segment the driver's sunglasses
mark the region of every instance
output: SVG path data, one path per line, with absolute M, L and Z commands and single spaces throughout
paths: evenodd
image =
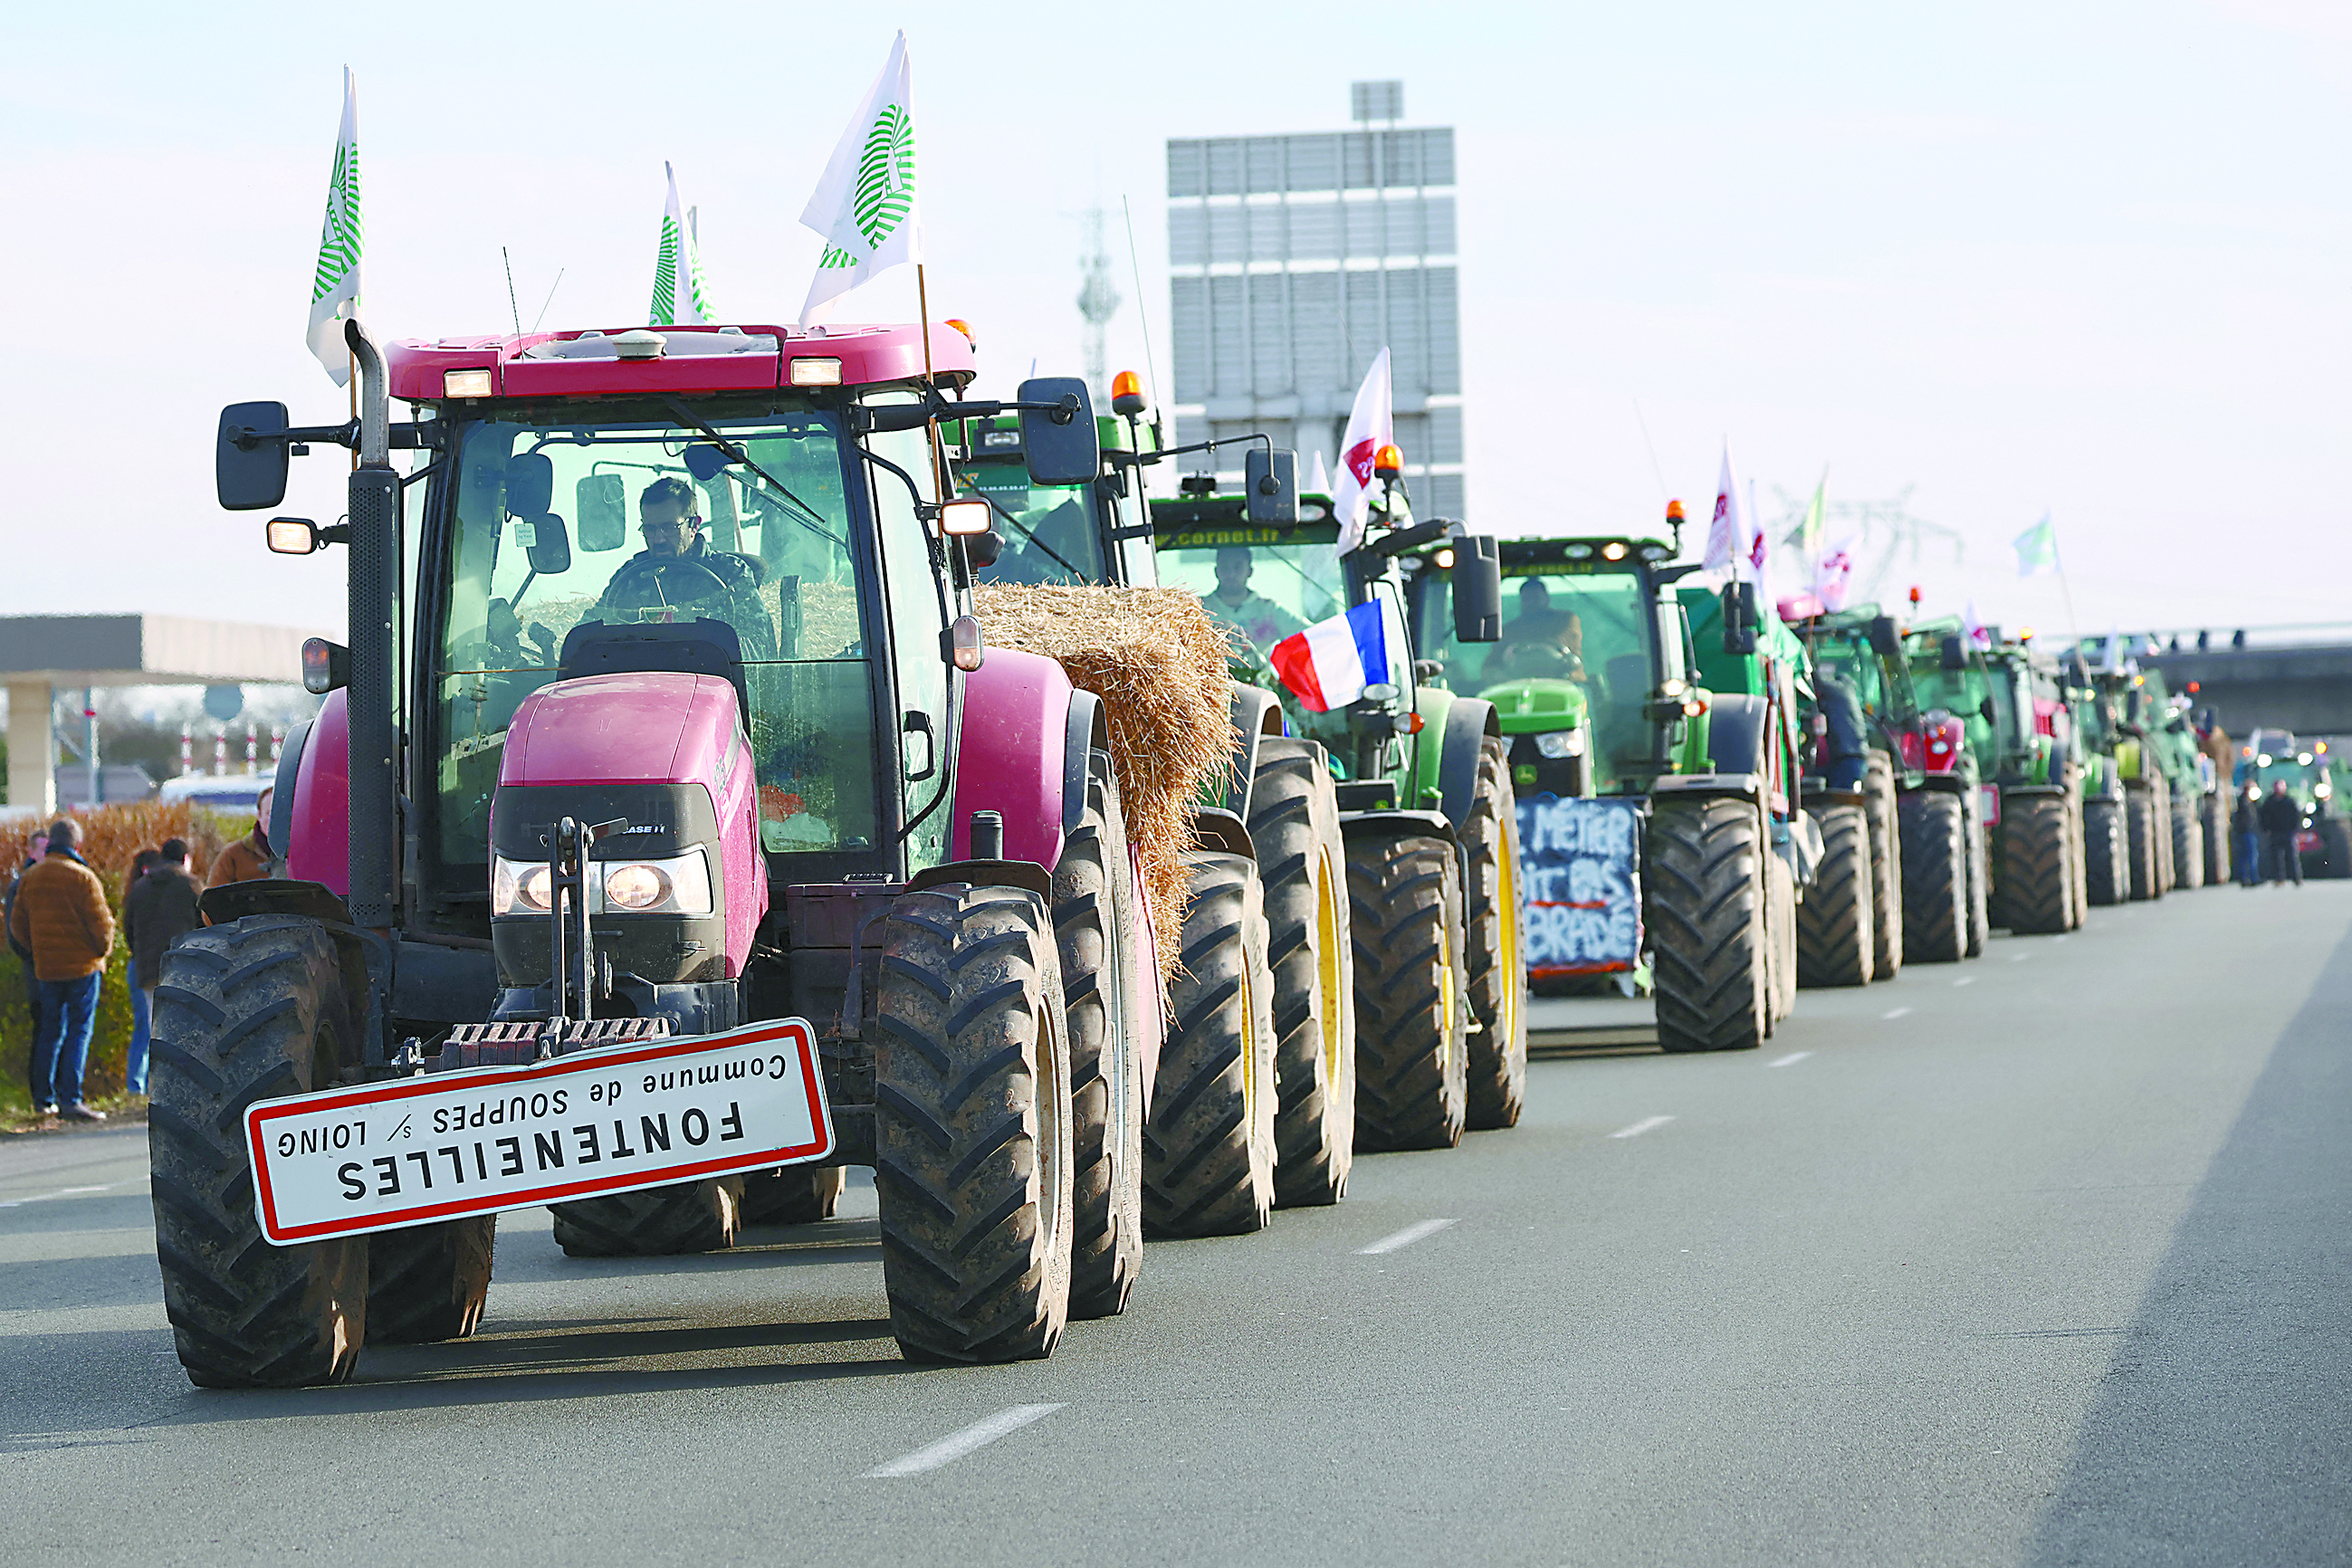
M 642 536 L 648 537 L 689 531 L 699 524 L 700 520 L 695 516 L 670 522 L 652 522 L 641 523 L 638 531 Z

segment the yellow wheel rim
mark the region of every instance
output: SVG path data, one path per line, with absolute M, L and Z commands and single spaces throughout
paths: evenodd
M 1453 1055 L 1454 1033 L 1457 1018 L 1457 997 L 1455 974 L 1450 952 L 1441 957 L 1439 965 L 1441 1009 L 1440 1023 L 1441 1065 L 1447 1072 L 1451 1070 Z
M 1523 979 L 1518 953 L 1520 907 L 1517 888 L 1516 847 L 1510 835 L 1506 833 L 1501 848 L 1498 890 L 1502 928 L 1497 955 L 1497 978 L 1503 993 L 1496 1021 L 1502 1037 L 1493 1047 L 1497 1053 L 1507 1053 L 1517 1037 L 1517 1017 Z
M 1255 1135 L 1255 1108 L 1259 1087 L 1256 1080 L 1259 1042 L 1256 1033 L 1256 1018 L 1252 972 L 1245 951 L 1241 967 L 1238 1002 L 1242 1011 L 1240 1059 L 1244 1135 L 1253 1140 Z
M 1352 998 L 1343 991 L 1336 879 L 1328 850 L 1318 851 L 1317 868 L 1317 923 L 1318 948 L 1318 982 L 1322 1002 L 1321 1018 L 1322 1044 L 1328 1084 L 1338 1085 L 1342 1074 L 1343 1008 L 1352 1006 Z

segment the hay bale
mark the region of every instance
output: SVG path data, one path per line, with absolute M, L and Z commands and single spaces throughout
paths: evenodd
M 1129 838 L 1136 848 L 1159 941 L 1163 983 L 1175 973 L 1186 893 L 1181 857 L 1192 842 L 1189 811 L 1204 784 L 1231 768 L 1232 750 L 1227 641 L 1195 595 L 1184 590 L 992 584 L 976 589 L 977 606 L 988 642 L 1055 658 L 1076 686 L 1096 694 L 1104 704 Z

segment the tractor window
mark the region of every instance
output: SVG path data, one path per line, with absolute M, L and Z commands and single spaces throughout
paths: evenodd
M 958 493 L 988 500 L 1004 543 L 997 563 L 976 573 L 980 581 L 1017 584 L 1099 584 L 1108 581 L 1090 486 L 1032 487 L 1023 464 L 991 462 L 963 466 L 958 477 Z
M 1262 656 L 1276 643 L 1316 623 L 1342 614 L 1347 607 L 1345 584 L 1336 552 L 1336 528 L 1283 530 L 1240 526 L 1191 530 L 1160 535 L 1159 563 L 1161 584 L 1195 592 L 1213 618 Z
M 788 404 L 748 416 L 713 413 L 709 420 L 748 463 L 662 414 L 641 423 L 583 423 L 567 407 L 550 420 L 483 421 L 465 427 L 453 464 L 436 663 L 440 844 L 444 860 L 463 866 L 486 859 L 489 803 L 511 714 L 528 694 L 555 679 L 563 638 L 582 622 L 721 620 L 737 633 L 753 711 L 745 716 L 759 776 L 763 847 L 771 853 L 869 848 L 877 832 L 870 670 L 840 434 L 834 416 Z
M 1654 671 L 1653 617 L 1663 626 L 1636 574 L 1626 571 L 1575 572 L 1567 563 L 1507 563 L 1501 637 L 1493 646 L 1448 646 L 1455 689 L 1473 691 L 1545 679 L 1572 682 L 1583 690 L 1592 720 L 1595 784 L 1604 792 L 1615 786 L 1625 769 L 1650 762 L 1654 730 L 1644 707 L 1659 679 Z

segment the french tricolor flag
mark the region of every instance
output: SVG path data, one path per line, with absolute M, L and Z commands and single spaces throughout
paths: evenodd
M 1276 644 L 1268 656 L 1278 679 L 1312 711 L 1326 711 L 1357 700 L 1368 686 L 1386 679 L 1389 659 L 1381 603 L 1376 600 L 1352 606 L 1345 615 L 1320 622 Z

